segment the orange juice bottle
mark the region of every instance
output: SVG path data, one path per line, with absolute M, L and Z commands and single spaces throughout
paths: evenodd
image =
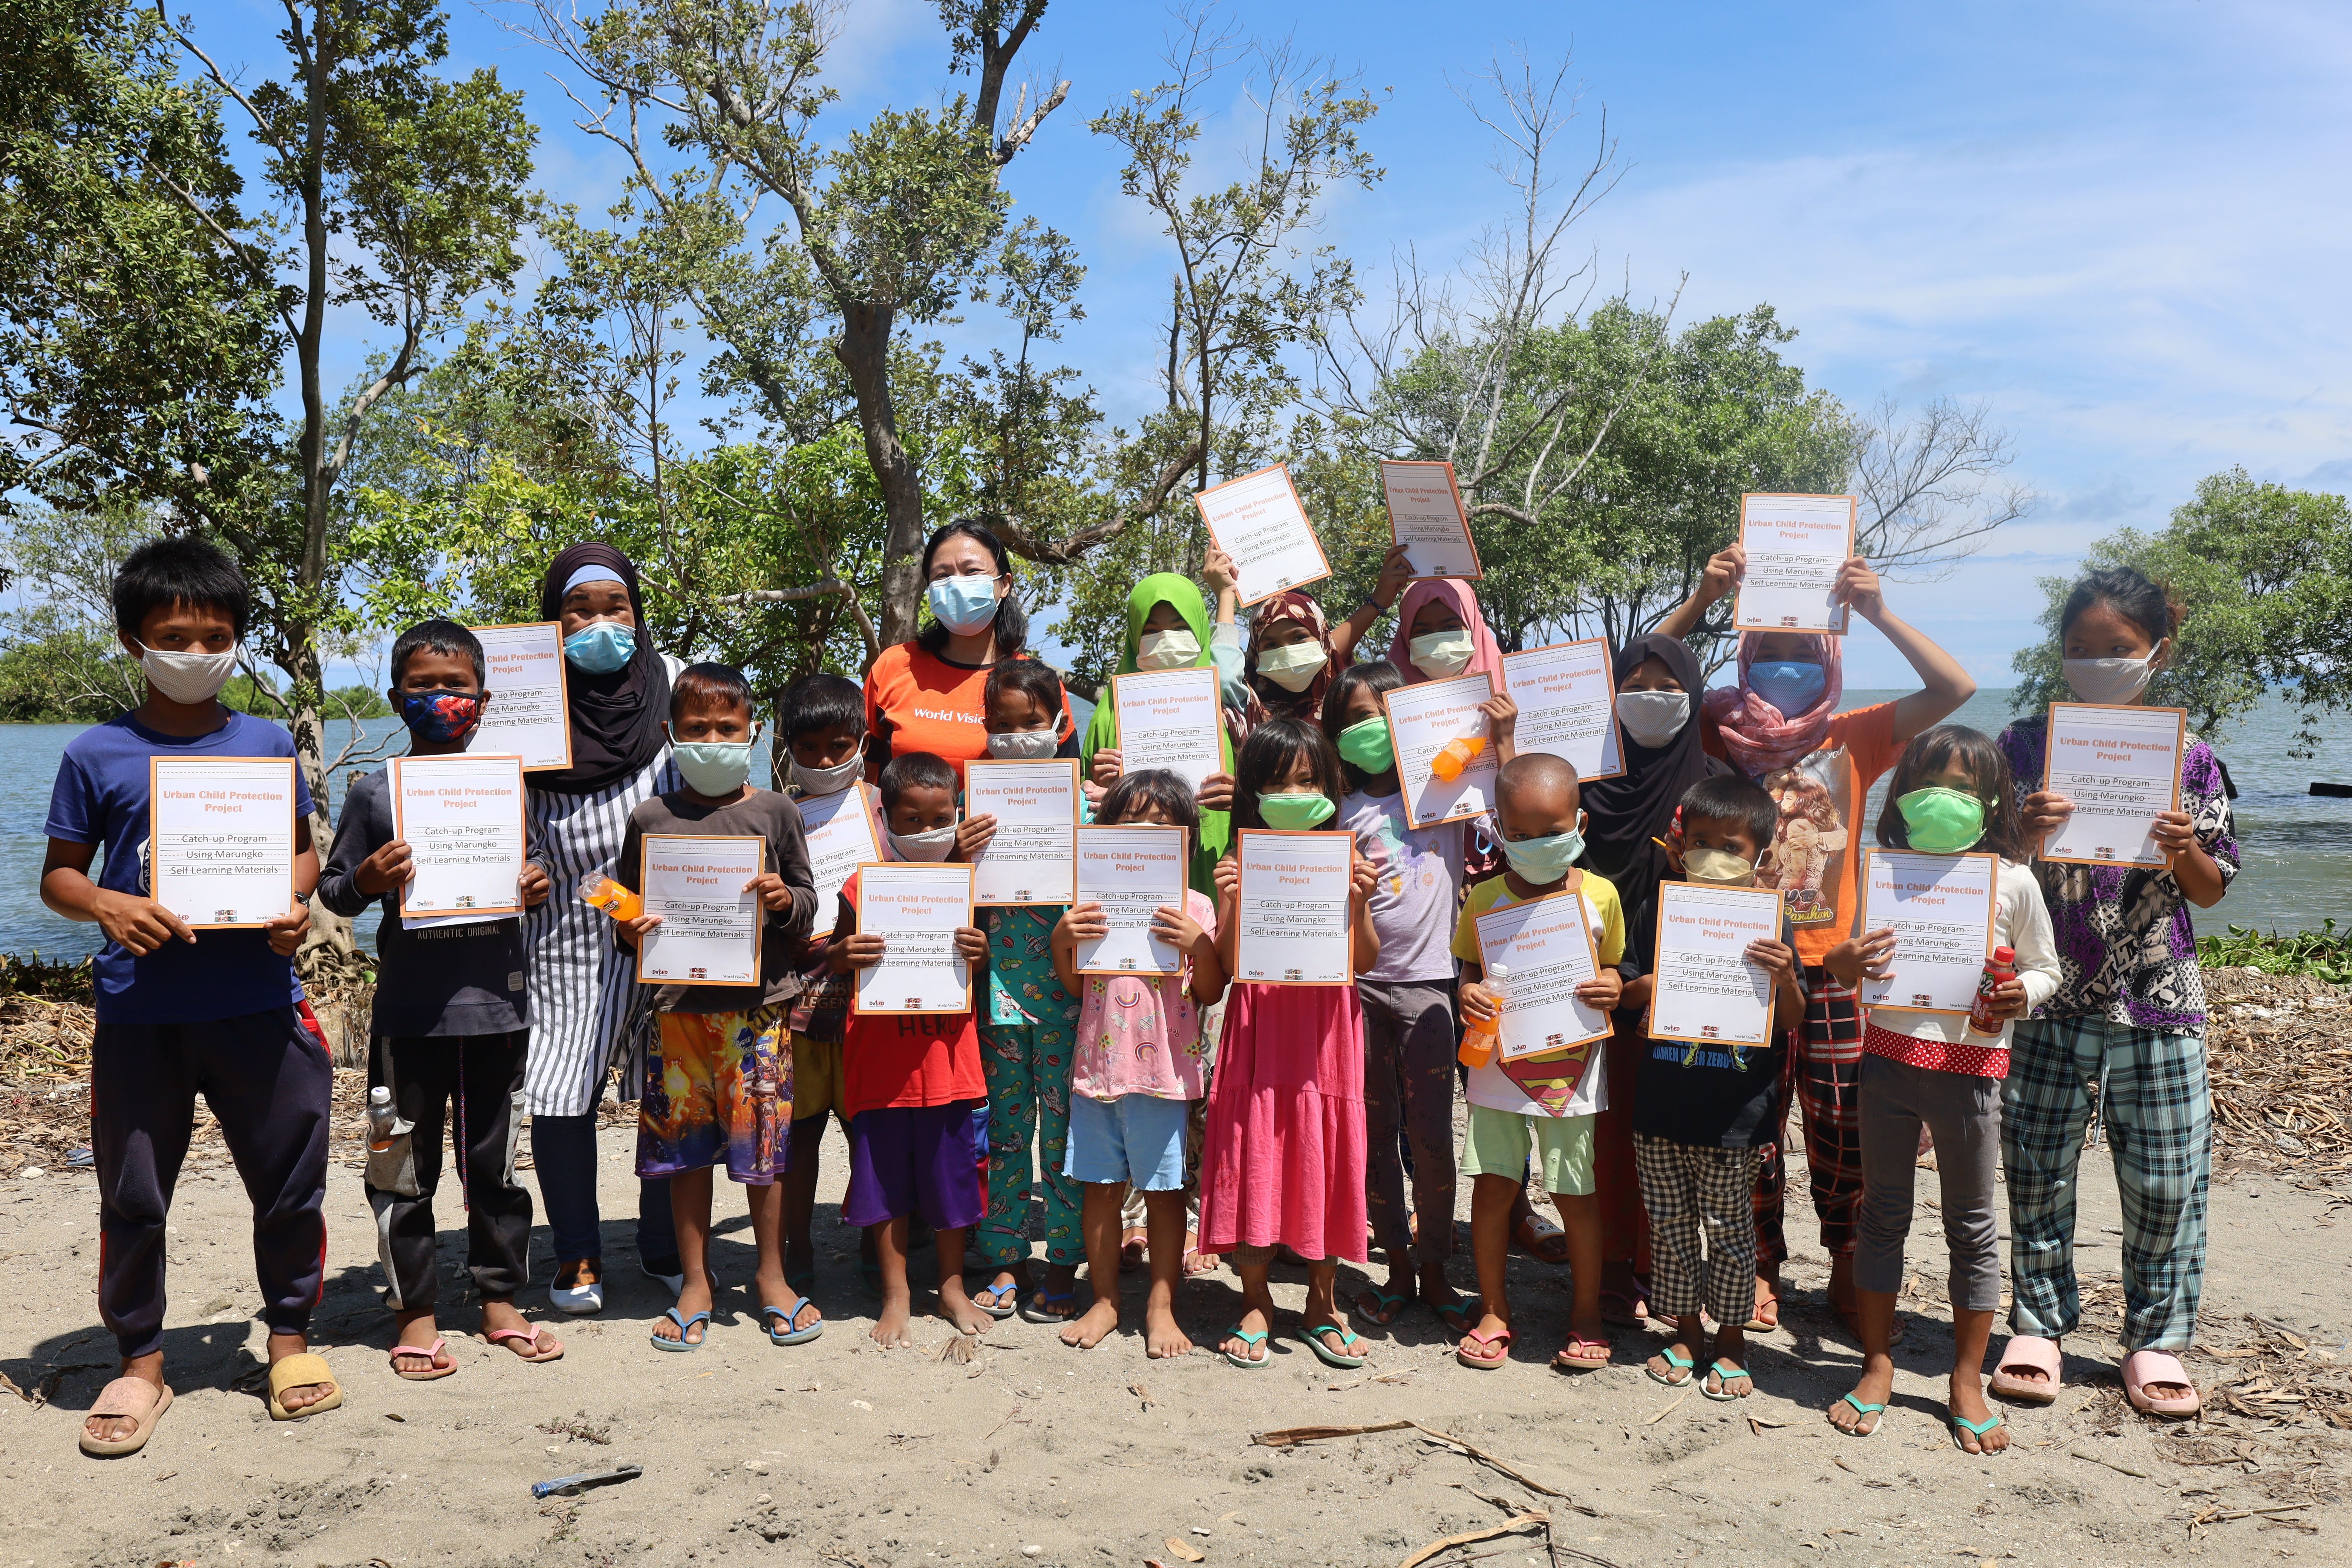
M 1474 760 L 1481 754 L 1486 743 L 1486 738 L 1481 736 L 1465 736 L 1453 739 L 1432 759 L 1431 771 L 1441 782 L 1453 783 Z
M 1474 1020 L 1469 1022 L 1457 1052 L 1457 1059 L 1464 1065 L 1474 1068 L 1487 1066 L 1493 1059 L 1499 1043 L 1499 1009 L 1495 1017 L 1484 1022 Z M 1497 981 L 1507 977 L 1507 968 L 1497 963 L 1487 970 L 1488 977 Z
M 578 884 L 578 892 L 583 900 L 599 909 L 616 921 L 630 921 L 639 918 L 645 912 L 641 896 L 601 872 L 590 871 L 583 875 Z

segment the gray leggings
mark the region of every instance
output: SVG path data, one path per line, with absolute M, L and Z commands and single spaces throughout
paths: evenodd
M 1950 1258 L 1949 1295 L 1955 1310 L 1991 1312 L 2000 1304 L 1994 1191 L 2000 1143 L 2001 1079 L 1917 1068 L 1874 1054 L 1864 1055 L 1859 1070 L 1858 1128 L 1864 1184 L 1854 1268 L 1854 1282 L 1861 1290 L 1896 1294 L 1904 1283 L 1904 1245 L 1911 1223 L 1921 1126 L 1932 1132 L 1940 1180 L 1943 1225 Z

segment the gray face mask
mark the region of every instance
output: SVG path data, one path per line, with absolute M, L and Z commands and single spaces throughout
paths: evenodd
M 1052 758 L 1059 746 L 1059 741 L 1052 729 L 991 733 L 987 739 L 987 748 L 992 758 L 1002 760 L 1036 760 Z
M 1677 690 L 1638 690 L 1621 693 L 1614 699 L 1615 714 L 1628 739 L 1649 749 L 1658 749 L 1669 743 L 1687 723 L 1690 707 L 1689 693 Z
M 803 765 L 795 757 L 789 762 L 789 777 L 804 794 L 814 796 L 830 795 L 846 789 L 861 776 L 865 763 L 862 755 L 855 754 L 841 763 L 828 768 L 811 768 Z
M 901 835 L 896 832 L 887 832 L 887 842 L 900 859 L 912 862 L 943 862 L 954 848 L 957 825 L 951 825 L 915 835 Z

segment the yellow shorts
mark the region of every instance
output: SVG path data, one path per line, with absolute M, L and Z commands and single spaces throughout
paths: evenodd
M 791 1040 L 793 1070 L 793 1114 L 795 1121 L 833 1112 L 846 1119 L 842 1042 L 818 1042 L 796 1031 Z

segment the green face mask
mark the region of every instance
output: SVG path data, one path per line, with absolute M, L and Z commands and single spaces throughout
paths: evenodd
M 1375 774 L 1386 773 L 1394 766 L 1395 759 L 1391 736 L 1385 719 L 1373 717 L 1342 729 L 1337 740 L 1337 748 L 1342 759 L 1363 772 Z
M 1335 815 L 1336 806 L 1328 797 L 1319 793 L 1310 794 L 1261 794 L 1257 796 L 1259 816 L 1269 828 L 1297 830 L 1319 827 Z
M 1983 836 L 1986 804 L 1970 794 L 1940 786 L 1932 786 L 1909 792 L 1894 802 L 1906 823 L 1910 847 L 1920 852 L 1948 854 L 1964 852 L 1975 845 Z

